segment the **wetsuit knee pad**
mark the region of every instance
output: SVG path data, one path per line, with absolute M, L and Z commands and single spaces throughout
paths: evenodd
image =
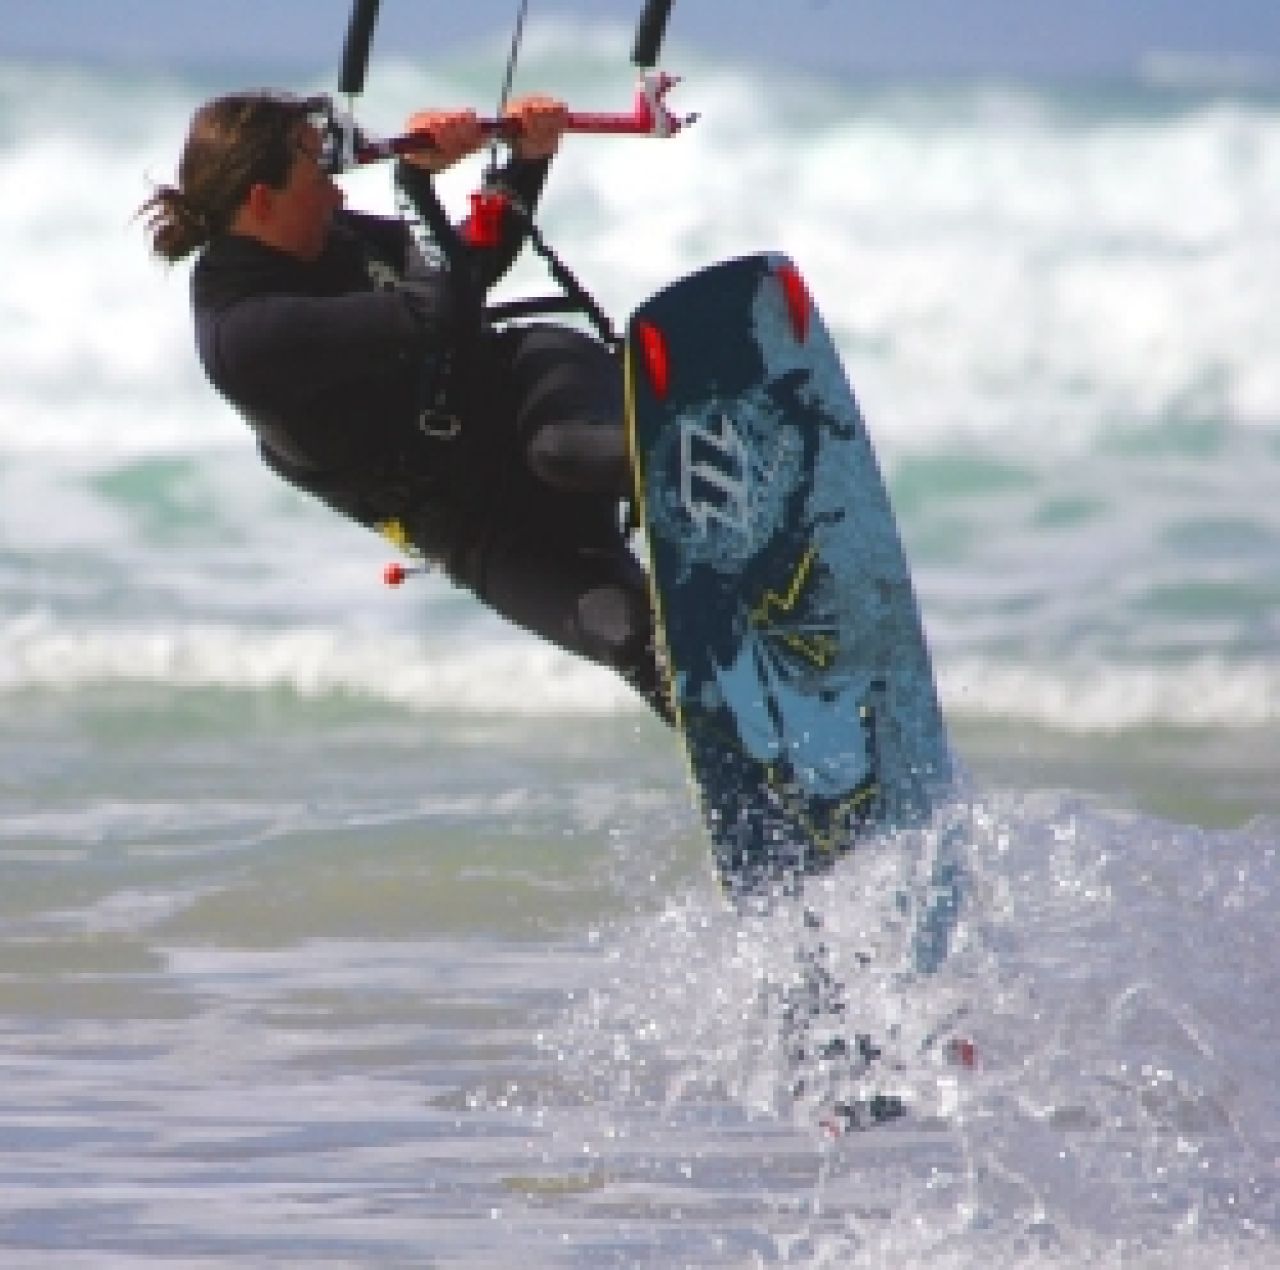
M 524 450 L 526 466 L 542 484 L 563 492 L 626 494 L 630 481 L 624 425 L 625 407 L 622 369 L 616 355 L 576 329 L 543 326 L 525 329 L 513 338 L 509 377 L 515 403 L 515 429 Z
M 570 421 L 546 423 L 534 433 L 527 446 L 527 464 L 539 481 L 555 489 L 567 492 L 609 494 L 621 499 L 630 489 L 630 467 L 622 424 L 619 418 L 606 421 Z
M 591 588 L 579 596 L 576 607 L 576 620 L 579 637 L 586 655 L 619 671 L 628 672 L 646 663 L 650 656 L 651 628 L 648 603 L 643 595 L 621 583 L 611 583 Z

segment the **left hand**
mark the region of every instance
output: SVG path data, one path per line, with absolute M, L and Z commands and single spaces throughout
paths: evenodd
M 567 122 L 568 110 L 563 102 L 543 96 L 531 96 L 518 99 L 508 104 L 503 117 L 519 124 L 519 131 L 512 143 L 512 149 L 518 157 L 526 159 L 548 158 L 555 153 Z
M 405 126 L 405 134 L 421 133 L 431 142 L 430 148 L 420 151 L 412 151 L 402 156 L 403 161 L 431 173 L 439 173 L 482 147 L 484 137 L 474 110 L 461 110 L 427 110 L 419 111 L 410 116 Z

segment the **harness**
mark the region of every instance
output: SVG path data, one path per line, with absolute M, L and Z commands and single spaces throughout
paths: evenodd
M 496 117 L 482 123 L 492 142 L 490 161 L 481 189 L 471 197 L 471 213 L 459 235 L 433 192 L 422 202 L 406 198 L 399 209 L 427 258 L 434 248 L 448 270 L 461 311 L 458 330 L 483 336 L 522 319 L 546 315 L 575 314 L 585 318 L 605 347 L 620 359 L 625 345 L 600 303 L 548 243 L 533 219 L 532 208 L 502 185 L 496 159 L 497 141 L 513 137 L 503 113 L 512 88 L 529 0 L 520 0 Z M 663 103 L 676 79 L 654 70 L 673 0 L 646 0 L 637 28 L 632 60 L 643 72 L 631 114 L 570 114 L 568 131 L 669 137 L 696 117 L 676 118 Z M 423 367 L 423 390 L 417 424 L 421 436 L 446 450 L 458 443 L 464 429 L 457 399 L 459 363 L 471 361 L 473 349 L 452 348 L 437 365 Z M 517 235 L 540 256 L 560 293 L 489 304 L 481 275 L 486 252 L 500 249 Z M 329 102 L 325 133 L 327 165 L 331 173 L 417 150 L 431 142 L 418 134 L 379 142 L 360 131 L 349 111 L 340 115 Z M 342 61 L 339 88 L 351 105 L 363 89 L 379 0 L 354 0 Z M 377 521 L 374 526 L 399 545 L 409 541 L 427 549 L 399 515 Z M 389 482 L 387 503 L 392 506 L 403 482 Z

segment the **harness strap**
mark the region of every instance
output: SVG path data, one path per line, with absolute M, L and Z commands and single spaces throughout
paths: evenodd
M 600 305 L 548 244 L 532 219 L 520 209 L 526 218 L 529 239 L 534 248 L 546 263 L 552 276 L 569 298 L 576 302 L 590 322 L 605 345 L 615 352 L 622 350 L 624 342 L 617 334 L 609 318 Z
M 546 264 L 551 275 L 564 293 L 564 304 L 554 298 L 510 302 L 485 309 L 486 316 L 498 315 L 507 317 L 548 312 L 580 312 L 588 319 L 603 343 L 615 353 L 621 352 L 624 342 L 618 335 L 604 310 L 571 270 L 545 240 L 528 210 L 517 199 L 509 198 L 507 206 L 510 212 L 520 217 L 529 242 Z M 523 306 L 514 310 L 509 306 Z
M 572 313 L 581 312 L 581 304 L 570 296 L 554 296 L 536 297 L 506 301 L 486 306 L 484 313 L 487 323 L 494 324 L 542 314 Z

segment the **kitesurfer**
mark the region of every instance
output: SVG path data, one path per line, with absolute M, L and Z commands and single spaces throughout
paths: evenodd
M 401 157 L 395 177 L 431 235 L 423 252 L 406 222 L 349 211 L 325 164 L 327 100 L 260 91 L 218 97 L 195 111 L 174 185 L 161 185 L 143 206 L 155 254 L 171 263 L 199 251 L 191 282 L 198 354 L 209 380 L 254 428 L 263 459 L 278 475 L 341 512 L 417 550 L 506 618 L 562 647 L 619 671 L 665 718 L 667 709 L 654 658 L 649 591 L 620 524 L 619 507 L 630 486 L 620 365 L 605 345 L 567 326 L 540 324 L 493 329 L 484 319 L 484 295 L 512 264 L 525 241 L 527 217 L 509 216 L 490 245 L 475 246 L 449 222 L 431 178 L 483 146 L 481 125 L 471 110 L 426 110 L 410 117 L 406 131 L 429 138 L 431 147 Z M 488 182 L 526 212 L 536 204 L 567 119 L 562 102 L 527 96 L 505 107 L 513 135 L 509 160 Z

